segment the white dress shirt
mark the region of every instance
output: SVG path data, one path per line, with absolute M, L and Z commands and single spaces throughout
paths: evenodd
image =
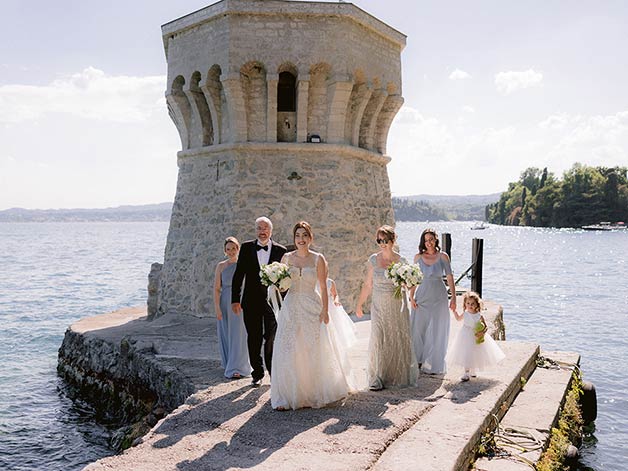
M 257 256 L 260 267 L 265 264 L 268 264 L 270 256 L 270 252 L 272 248 L 272 240 L 269 239 L 267 244 L 268 250 L 262 250 L 264 249 L 257 250 Z M 257 239 L 256 244 L 257 245 L 262 246 L 265 244 L 263 244 L 258 240 Z

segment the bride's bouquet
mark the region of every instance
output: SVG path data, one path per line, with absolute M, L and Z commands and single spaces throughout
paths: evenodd
M 262 265 L 261 269 L 259 274 L 263 285 L 268 286 L 275 286 L 281 291 L 285 291 L 289 289 L 291 285 L 291 279 L 288 265 L 280 262 L 272 262 L 274 263 Z
M 391 264 L 386 270 L 385 274 L 386 278 L 391 279 L 395 287 L 394 298 L 401 299 L 403 288 L 409 288 L 420 284 L 423 278 L 423 275 L 418 264 L 410 264 L 401 262 L 397 262 Z
M 289 266 L 286 264 L 278 262 L 272 262 L 274 263 L 262 265 L 259 274 L 262 284 L 268 287 L 267 294 L 267 300 L 271 305 L 276 317 L 278 316 L 281 303 L 281 298 L 280 291 L 285 291 L 289 289 L 291 285 L 291 280 Z

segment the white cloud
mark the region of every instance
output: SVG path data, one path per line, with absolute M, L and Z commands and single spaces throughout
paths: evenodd
M 475 109 L 472 107 L 467 105 L 463 107 L 462 110 L 465 113 L 471 114 L 475 113 Z
M 37 208 L 99 207 L 172 201 L 177 177 L 176 152 L 180 149 L 178 135 L 165 109 L 161 113 L 151 116 L 147 121 L 126 123 L 98 122 L 95 126 L 93 121 L 77 119 L 67 115 L 51 115 L 36 122 L 25 121 L 0 131 L 0 209 L 14 207 Z
M 79 73 L 53 81 L 49 85 L 38 86 L 14 84 L 0 86 L 0 123 L 17 123 L 36 120 L 50 113 L 62 113 L 84 118 L 126 123 L 143 121 L 156 111 L 163 112 L 163 95 L 165 88 L 165 76 L 134 77 L 130 76 L 111 76 L 96 68 L 88 67 Z
M 0 203 L 0 209 L 11 207 L 44 208 L 53 207 L 98 207 L 147 203 L 172 200 L 177 177 L 176 152 L 181 148 L 178 134 L 168 115 L 164 101 L 165 77 L 112 76 L 91 67 L 76 74 L 59 79 L 43 86 L 10 85 L 0 86 Z
M 539 86 L 542 84 L 543 74 L 532 69 L 529 69 L 525 71 L 514 71 L 500 72 L 495 75 L 495 84 L 499 93 L 504 95 L 508 95 L 518 90 Z
M 509 156 L 505 154 L 509 151 L 515 139 L 516 129 L 511 126 L 499 129 L 491 128 L 484 129 L 470 137 L 466 143 L 464 153 L 467 157 L 467 160 L 471 160 L 475 166 L 489 167 L 495 164 L 500 160 Z
M 466 127 L 457 126 L 432 117 L 427 117 L 414 109 L 404 105 L 393 123 L 388 139 L 388 153 L 393 158 L 389 166 L 392 192 L 397 195 L 405 195 L 426 193 L 431 194 L 485 194 L 504 190 L 510 178 L 516 178 L 521 170 L 521 163 L 526 153 L 535 154 L 528 145 L 522 145 L 517 130 L 513 127 L 498 128 L 490 127 L 473 131 Z
M 541 123 L 532 125 L 500 126 L 493 122 L 475 126 L 459 126 L 459 115 L 442 118 L 427 116 L 405 105 L 400 111 L 399 118 L 393 122 L 388 139 L 388 152 L 392 159 L 388 167 L 393 195 L 430 194 L 486 194 L 505 190 L 509 182 L 517 180 L 521 172 L 528 167 L 546 167 L 559 176 L 576 162 L 596 166 L 628 166 L 628 110 L 608 115 L 589 116 L 560 114 L 550 116 Z
M 547 159 L 555 165 L 557 171 L 564 171 L 576 162 L 590 165 L 609 166 L 628 166 L 628 111 L 624 111 L 609 115 L 600 115 L 587 117 L 563 115 L 564 127 L 552 127 L 553 131 L 559 133 L 547 153 Z
M 566 128 L 569 123 L 577 122 L 582 118 L 579 116 L 572 116 L 565 113 L 559 113 L 548 117 L 538 124 L 540 128 L 546 130 L 558 130 Z
M 437 157 L 452 152 L 453 137 L 447 127 L 440 122 L 435 118 L 425 117 L 417 110 L 407 106 L 403 106 L 394 121 L 393 125 L 396 130 L 400 130 L 403 137 L 403 143 L 405 150 L 423 158 Z M 387 140 L 390 144 L 391 139 Z
M 465 71 L 459 69 L 455 69 L 449 76 L 450 81 L 451 80 L 462 80 L 466 79 L 471 78 L 471 75 Z

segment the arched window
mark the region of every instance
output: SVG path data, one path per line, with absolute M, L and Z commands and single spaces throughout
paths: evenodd
M 277 94 L 277 112 L 296 112 L 296 78 L 291 72 L 281 72 L 279 76 Z

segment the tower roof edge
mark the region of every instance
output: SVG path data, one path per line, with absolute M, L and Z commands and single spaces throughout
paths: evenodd
M 391 42 L 396 43 L 402 50 L 405 46 L 407 36 L 352 3 L 338 2 L 318 2 L 286 0 L 222 0 L 208 6 L 161 25 L 164 47 L 167 56 L 168 42 L 169 38 L 181 32 L 212 20 L 218 17 L 237 14 L 256 15 L 290 14 L 302 16 L 342 16 L 350 18 L 360 24 L 374 31 Z

